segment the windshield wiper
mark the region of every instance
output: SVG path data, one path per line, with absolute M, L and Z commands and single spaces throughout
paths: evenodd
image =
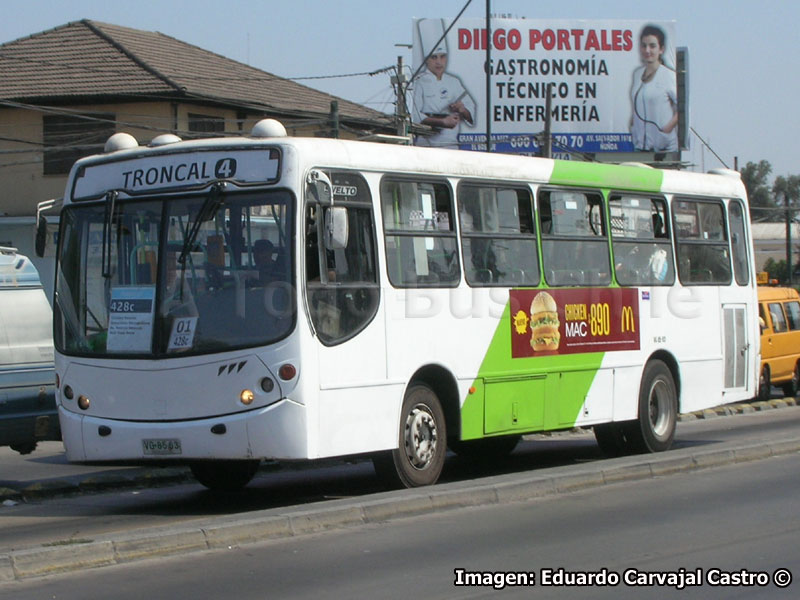
M 115 205 L 118 194 L 114 189 L 106 194 L 105 212 L 104 216 L 102 236 L 102 253 L 101 262 L 102 276 L 107 279 L 112 276 L 112 254 L 111 250 L 112 236 L 112 229 L 115 210 Z
M 202 226 L 202 223 L 209 220 L 215 216 L 218 209 L 223 203 L 222 192 L 224 188 L 224 183 L 218 182 L 212 186 L 208 196 L 201 207 L 193 224 L 185 239 L 180 256 L 178 257 L 178 261 L 184 268 L 186 258 L 191 251 Z

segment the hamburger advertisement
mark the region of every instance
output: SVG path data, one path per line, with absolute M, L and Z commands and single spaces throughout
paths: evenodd
M 531 335 L 530 344 L 535 352 L 558 350 L 560 339 L 558 309 L 554 299 L 548 292 L 543 291 L 536 294 L 530 306 L 530 323 Z
M 510 290 L 510 317 L 512 357 L 517 358 L 591 352 L 638 350 L 640 346 L 639 335 L 639 298 L 637 289 L 570 288 L 545 290 Z

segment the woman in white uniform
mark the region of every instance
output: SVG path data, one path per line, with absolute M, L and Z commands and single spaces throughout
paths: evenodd
M 665 35 L 661 29 L 651 24 L 642 29 L 640 36 L 640 55 L 643 65 L 634 70 L 631 91 L 633 110 L 631 121 L 631 133 L 635 150 L 661 152 L 678 152 L 677 126 L 678 120 L 675 72 L 663 63 L 663 56 L 665 48 Z

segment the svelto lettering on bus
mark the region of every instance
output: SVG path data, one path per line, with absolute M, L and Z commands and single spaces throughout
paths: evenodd
M 638 289 L 623 289 L 580 288 L 576 289 L 540 290 L 510 290 L 510 314 L 513 358 L 575 353 L 635 350 L 640 349 Z

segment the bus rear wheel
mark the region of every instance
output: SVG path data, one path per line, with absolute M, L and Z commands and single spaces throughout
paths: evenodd
M 645 367 L 642 377 L 639 396 L 639 415 L 637 420 L 630 423 L 625 430 L 625 436 L 632 449 L 637 452 L 661 452 L 669 449 L 674 439 L 677 419 L 677 395 L 673 376 L 666 364 L 659 360 L 651 360 Z
M 373 456 L 373 465 L 379 477 L 390 487 L 416 487 L 434 484 L 440 476 L 444 463 L 447 447 L 447 439 L 444 413 L 438 398 L 433 390 L 425 384 L 413 384 L 406 392 L 400 417 L 398 448 Z
M 217 491 L 236 491 L 247 485 L 255 475 L 260 465 L 260 460 L 212 460 L 208 461 L 198 461 L 190 465 L 191 472 L 197 481 L 209 489 Z

